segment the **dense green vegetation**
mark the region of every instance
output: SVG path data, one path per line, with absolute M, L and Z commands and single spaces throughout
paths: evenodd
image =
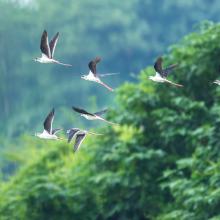
M 2 182 L 0 190 L 0 215 L 2 220 L 23 219 L 80 220 L 90 219 L 127 220 L 151 219 L 164 220 L 219 220 L 220 191 L 219 152 L 220 126 L 220 107 L 219 102 L 220 88 L 211 82 L 219 77 L 220 65 L 220 24 L 214 25 L 207 23 L 201 26 L 199 32 L 188 35 L 178 44 L 171 47 L 170 52 L 165 58 L 165 64 L 174 63 L 179 63 L 179 68 L 173 73 L 173 78 L 176 82 L 184 84 L 184 88 L 177 88 L 170 85 L 157 84 L 148 80 L 148 76 L 155 73 L 152 67 L 147 68 L 140 73 L 139 83 L 126 83 L 118 89 L 116 102 L 117 110 L 109 112 L 108 117 L 112 120 L 119 122 L 120 126 L 107 127 L 101 130 L 106 136 L 93 138 L 88 137 L 78 153 L 73 154 L 71 146 L 61 142 L 59 143 L 39 141 L 29 137 L 22 137 L 23 150 L 16 154 L 11 154 L 11 158 L 20 163 L 20 168 L 15 176 L 6 182 Z

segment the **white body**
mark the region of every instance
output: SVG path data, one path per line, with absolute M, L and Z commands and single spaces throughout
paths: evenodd
M 160 76 L 160 74 L 156 72 L 155 76 L 149 76 L 149 80 L 150 79 L 153 81 L 157 82 L 164 83 L 166 80 Z
M 165 82 L 176 86 L 178 87 L 182 87 L 183 85 L 178 84 L 166 79 L 166 78 L 161 77 L 161 76 L 157 71 L 155 75 L 156 76 L 149 76 L 149 79 L 156 82 L 163 83 Z
M 69 64 L 62 63 L 52 58 L 52 59 L 47 57 L 45 54 L 42 54 L 42 56 L 38 58 L 35 58 L 34 61 L 41 63 L 47 64 L 46 63 L 48 64 L 51 63 L 54 63 L 66 66 L 71 66 L 73 65 Z
M 81 76 L 81 78 L 87 80 L 96 82 L 100 83 L 102 81 L 97 77 L 95 77 L 93 73 L 90 71 L 88 75 L 85 75 Z
M 80 115 L 88 120 L 94 120 L 99 119 L 97 117 L 84 114 L 82 114 Z
M 45 63 L 54 63 L 54 60 L 47 57 L 46 55 L 42 54 L 42 56 L 38 58 L 35 59 L 36 62 Z
M 49 134 L 45 129 L 42 133 L 37 133 L 34 135 L 42 139 L 47 139 L 56 140 L 60 139 L 54 134 L 51 134 L 53 135 Z
M 99 77 L 98 76 L 94 76 L 94 74 L 90 71 L 88 75 L 85 75 L 81 76 L 81 78 L 87 80 L 95 82 L 100 84 L 106 88 L 111 91 L 113 91 L 113 89 L 101 81 Z

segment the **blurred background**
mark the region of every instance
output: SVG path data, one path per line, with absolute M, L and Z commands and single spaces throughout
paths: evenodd
M 163 175 L 171 175 L 167 170 L 176 167 L 176 161 L 197 152 L 193 146 L 207 145 L 209 136 L 217 147 L 217 140 L 212 137 L 214 130 L 208 119 L 216 119 L 216 126 L 220 125 L 217 119 L 218 105 L 213 111 L 213 116 L 208 115 L 208 111 L 215 102 L 214 97 L 218 100 L 220 91 L 212 89 L 206 80 L 218 78 L 220 49 L 218 46 L 219 28 L 213 24 L 220 21 L 220 0 L 129 0 L 125 1 L 111 0 L 58 0 L 54 1 L 44 0 L 0 0 L 0 143 L 0 177 L 5 194 L 0 199 L 0 213 L 16 201 L 18 202 L 23 191 L 19 188 L 15 190 L 12 197 L 7 196 L 14 184 L 32 175 L 39 168 L 39 178 L 42 177 L 41 169 L 50 174 L 60 166 L 65 167 L 57 176 L 71 176 L 76 167 L 80 167 L 73 178 L 78 188 L 83 182 L 81 177 L 87 175 L 85 169 L 92 157 L 96 158 L 93 165 L 99 167 L 89 172 L 95 175 L 97 170 L 115 173 L 119 167 L 128 170 L 124 164 L 115 161 L 122 161 L 136 151 L 140 153 L 128 161 L 129 166 L 143 168 L 139 173 L 141 190 L 145 181 L 152 184 L 142 199 L 143 192 L 135 187 L 126 191 L 115 191 L 116 195 L 127 195 L 134 189 L 140 193 L 138 198 L 146 204 L 150 201 L 157 201 L 157 197 L 151 199 L 150 194 L 168 186 L 164 185 L 154 188 Z M 90 155 L 89 150 L 84 150 L 79 159 L 68 157 L 65 152 L 72 153 L 66 144 L 61 145 L 42 141 L 30 136 L 43 130 L 42 124 L 47 114 L 54 106 L 56 110 L 54 126 L 66 129 L 72 127 L 93 128 L 108 127 L 100 122 L 88 122 L 72 111 L 70 106 L 77 106 L 93 112 L 106 108 L 112 110 L 108 117 L 112 120 L 127 124 L 123 127 L 106 131 L 113 140 L 103 138 L 103 146 L 109 146 L 100 152 L 102 143 L 89 141 L 87 147 L 97 153 L 97 157 Z M 180 83 L 188 82 L 184 90 L 167 93 L 166 87 L 155 87 L 146 77 L 154 72 L 152 68 L 157 56 L 168 56 L 168 62 L 180 62 L 180 75 L 173 77 Z M 138 206 L 134 213 L 143 213 L 138 217 L 126 211 L 126 215 L 114 214 L 127 208 L 111 207 L 117 201 L 116 197 L 106 205 L 108 211 L 110 206 L 112 212 L 105 218 L 96 216 L 92 218 L 85 215 L 82 219 L 129 219 L 155 219 L 161 203 L 168 204 L 179 193 L 171 195 L 171 191 L 159 193 L 165 195 L 157 204 L 147 206 L 147 210 L 155 210 L 150 214 Z M 50 39 L 59 31 L 60 36 L 56 49 L 55 58 L 62 62 L 73 64 L 70 68 L 57 65 L 36 63 L 32 60 L 41 55 L 40 40 L 43 30 L 47 30 Z M 119 72 L 120 74 L 103 78 L 104 82 L 117 90 L 113 94 L 97 84 L 80 79 L 80 75 L 89 73 L 88 62 L 99 55 L 102 59 L 97 68 L 99 73 Z M 205 124 L 195 135 L 201 136 L 201 142 L 197 143 L 195 137 L 185 131 L 177 131 L 183 124 L 177 120 L 183 106 L 191 110 L 185 109 L 183 120 L 192 131 Z M 30 218 L 33 219 L 56 219 L 55 215 L 45 217 L 47 212 L 58 206 L 57 201 L 68 198 L 66 193 L 53 200 L 53 206 L 34 210 L 45 215 Z M 90 180 L 100 184 L 105 177 L 109 180 L 110 189 L 107 182 L 103 183 L 103 189 L 108 189 L 109 196 L 114 195 L 111 186 L 118 187 L 118 180 L 113 184 L 114 177 L 102 175 Z M 158 219 L 208 219 L 208 214 L 198 218 L 188 215 L 184 218 L 180 218 L 183 214 Z M 191 160 L 181 164 L 185 172 L 184 178 L 190 176 Z M 149 136 L 138 137 L 147 124 L 158 126 L 148 130 Z M 32 194 L 23 200 L 34 209 L 37 207 Z M 186 117 L 197 112 L 194 128 Z M 13 219 L 8 213 L 15 213 L 18 206 L 14 206 L 3 215 L 11 217 L 1 219 Z M 166 134 L 162 133 L 174 120 L 177 124 Z M 119 148 L 123 149 L 116 155 L 106 153 Z M 149 165 L 149 179 L 145 175 L 145 164 Z M 16 174 L 21 166 L 28 172 L 21 172 L 17 178 Z M 100 205 L 104 193 L 95 197 Z M 69 216 L 73 215 L 72 210 L 81 210 L 78 206 L 69 210 Z M 161 162 L 164 155 L 172 155 L 165 161 Z M 152 159 L 156 164 L 146 163 L 141 162 Z M 74 189 L 61 181 L 64 188 Z M 168 112 L 173 104 L 181 106 L 173 107 L 173 112 Z M 213 25 L 213 31 L 207 32 L 204 31 Z M 152 98 L 154 91 L 159 91 L 158 96 Z M 23 188 L 33 188 L 31 182 Z M 39 195 L 37 190 L 36 200 L 41 202 Z M 79 194 L 90 187 L 79 189 Z M 163 209 L 164 214 L 172 205 Z M 101 204 L 96 210 L 105 209 Z M 68 165 L 73 160 L 74 168 Z M 46 195 L 45 191 L 51 193 L 44 188 L 42 195 Z M 152 152 L 145 146 L 152 146 Z M 179 100 L 175 99 L 178 95 L 183 98 Z M 200 81 L 196 81 L 195 76 L 200 77 Z M 135 157 L 139 162 L 131 162 Z M 161 170 L 159 174 L 150 172 Z M 23 213 L 23 205 L 18 212 Z M 8 197 L 12 200 L 3 203 Z M 200 37 L 200 31 L 206 33 Z M 209 88 L 210 94 L 203 88 Z M 179 150 L 172 146 L 181 146 Z M 74 219 L 80 219 L 77 213 Z M 167 115 L 167 122 L 162 116 Z M 137 179 L 133 176 L 128 181 Z M 157 106 L 160 110 L 153 112 Z M 158 131 L 161 137 L 155 136 Z M 56 148 L 57 154 L 51 151 Z M 125 112 L 121 113 L 118 106 Z M 86 204 L 82 210 L 87 210 Z M 62 219 L 72 219 L 70 216 Z M 124 201 L 130 200 L 125 196 Z M 59 207 L 63 208 L 68 202 Z M 120 132 L 119 139 L 115 139 Z M 14 219 L 27 219 L 23 217 Z M 210 45 L 209 40 L 214 41 Z M 154 113 L 148 114 L 148 110 Z M 18 192 L 17 197 L 13 195 Z M 184 139 L 188 134 L 189 138 Z
M 0 46 L 1 59 L 0 66 L 0 96 L 1 100 L 0 111 L 0 134 L 4 139 L 17 137 L 27 131 L 32 134 L 42 128 L 42 122 L 46 114 L 55 106 L 57 113 L 55 122 L 57 126 L 68 126 L 72 125 L 79 126 L 81 122 L 74 115 L 70 107 L 74 105 L 83 107 L 91 111 L 95 111 L 105 107 L 114 106 L 114 94 L 93 83 L 81 80 L 80 75 L 88 72 L 88 62 L 96 56 L 102 56 L 102 61 L 98 65 L 98 72 L 117 72 L 121 74 L 102 79 L 114 88 L 116 88 L 126 81 L 135 81 L 139 72 L 148 65 L 153 65 L 156 57 L 168 52 L 169 45 L 176 43 L 186 34 L 193 31 L 200 22 L 207 19 L 217 22 L 220 18 L 220 3 L 216 0 L 211 1 L 171 0 L 167 1 L 151 0 L 142 1 L 138 0 L 130 0 L 125 2 L 96 0 L 92 1 L 88 0 L 60 1 L 53 2 L 49 1 L 33 0 L 20 1 L 0 0 L 1 11 Z M 57 65 L 46 65 L 35 63 L 33 59 L 41 54 L 39 47 L 41 35 L 44 29 L 48 30 L 49 38 L 54 36 L 56 32 L 60 31 L 60 37 L 57 46 L 55 56 L 58 60 L 73 64 L 72 69 Z

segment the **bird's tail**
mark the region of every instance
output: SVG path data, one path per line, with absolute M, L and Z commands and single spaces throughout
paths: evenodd
M 97 118 L 109 124 L 114 125 L 119 125 L 119 124 L 112 122 L 109 121 L 101 117 L 99 117 Z
M 54 63 L 65 66 L 69 67 L 73 66 L 70 64 L 66 64 L 56 60 L 53 60 Z
M 175 83 L 166 79 L 165 78 L 165 82 L 169 83 L 178 87 L 183 87 L 183 85 Z

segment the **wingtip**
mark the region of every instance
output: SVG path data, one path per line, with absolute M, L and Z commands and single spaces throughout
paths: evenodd
M 68 139 L 67 141 L 68 145 L 71 141 L 71 139 Z M 68 138 L 69 138 L 69 137 L 68 136 Z
M 79 148 L 75 148 L 75 144 L 73 147 L 73 153 L 77 153 L 77 152 Z
M 101 57 L 100 56 L 96 56 L 95 60 L 96 62 L 100 62 L 101 61 Z
M 50 112 L 50 114 L 54 115 L 55 113 L 55 108 L 52 108 Z
M 162 56 L 158 56 L 156 60 L 157 61 L 161 60 L 162 61 L 163 60 Z

